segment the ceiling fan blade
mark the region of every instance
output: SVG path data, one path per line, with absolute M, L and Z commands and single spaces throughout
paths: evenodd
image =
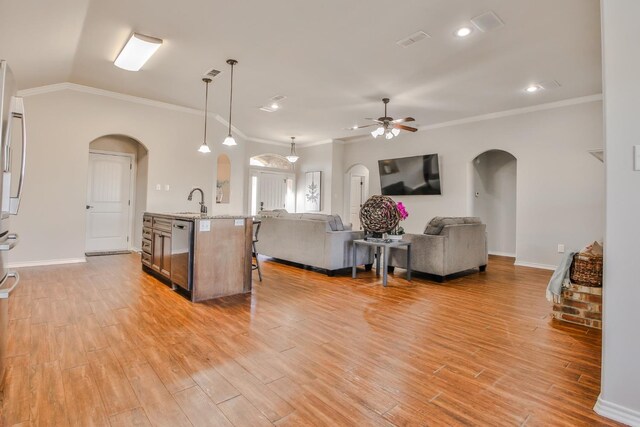
M 415 132 L 419 129 L 412 127 L 406 126 L 399 124 L 394 124 L 393 126 L 394 128 L 403 130 L 411 132 Z
M 348 128 L 348 130 L 355 130 L 370 127 L 375 126 L 379 126 L 379 124 L 375 123 L 377 124 L 372 124 L 360 126 L 357 126 Z
M 377 123 L 382 124 L 382 122 L 380 120 L 372 118 L 365 118 L 365 120 L 368 120 L 373 121 Z
M 400 123 L 407 122 L 411 122 L 415 121 L 415 119 L 411 117 L 405 117 L 407 118 L 393 120 L 391 123 L 395 124 Z

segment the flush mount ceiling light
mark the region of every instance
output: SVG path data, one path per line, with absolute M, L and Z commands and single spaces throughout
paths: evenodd
M 233 146 L 237 145 L 237 144 L 231 133 L 232 123 L 232 112 L 233 90 L 233 84 L 234 66 L 239 62 L 233 59 L 229 59 L 225 62 L 231 66 L 231 75 L 230 94 L 229 113 L 228 130 L 228 134 L 223 143 L 223 145 L 229 146 Z
M 206 84 L 205 93 L 205 98 L 204 121 L 204 136 L 203 141 L 201 145 L 198 150 L 199 152 L 204 153 L 210 153 L 211 151 L 207 144 L 207 130 L 208 108 L 208 87 L 212 80 L 211 78 L 206 77 L 201 80 Z
M 471 27 L 463 26 L 465 27 L 458 28 L 454 33 L 455 36 L 459 38 L 464 38 L 470 35 L 472 32 L 473 31 Z
M 537 84 L 531 84 L 525 88 L 525 92 L 528 93 L 532 94 L 535 93 L 542 91 L 544 89 L 541 85 Z
M 296 154 L 295 147 L 295 137 L 291 137 L 291 147 L 290 154 L 285 158 L 291 163 L 295 163 L 299 158 L 300 157 Z
M 139 71 L 147 61 L 158 49 L 162 44 L 164 40 L 136 33 L 133 33 L 113 63 L 118 67 L 130 71 Z

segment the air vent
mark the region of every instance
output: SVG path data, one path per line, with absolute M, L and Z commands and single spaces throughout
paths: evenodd
M 413 44 L 417 42 L 431 37 L 430 35 L 423 31 L 418 31 L 402 39 L 397 41 L 396 44 L 406 48 Z
M 287 98 L 286 97 L 286 96 L 281 95 L 277 95 L 271 98 L 270 97 L 270 101 L 276 103 L 281 101 Z
M 483 32 L 486 32 L 494 30 L 504 26 L 504 22 L 492 11 L 488 11 L 471 19 L 472 24 L 479 30 Z
M 539 84 L 542 88 L 547 90 L 556 89 L 560 87 L 561 87 L 561 85 L 558 81 L 554 80 L 550 81 L 541 82 L 540 84 Z
M 220 71 L 215 69 L 209 69 L 205 74 L 206 77 L 214 78 L 215 77 L 219 74 L 220 74 Z

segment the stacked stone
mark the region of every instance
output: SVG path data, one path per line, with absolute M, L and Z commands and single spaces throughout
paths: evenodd
M 553 311 L 553 317 L 559 320 L 594 328 L 602 329 L 602 287 L 595 287 L 583 286 L 566 281 L 564 285 L 560 302 L 554 304 Z

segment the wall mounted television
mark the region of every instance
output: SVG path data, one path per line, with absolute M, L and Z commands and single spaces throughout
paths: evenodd
M 424 155 L 392 159 L 382 160 L 378 160 L 382 194 L 390 196 L 409 195 L 441 195 L 441 183 L 439 167 L 439 160 L 437 154 Z

